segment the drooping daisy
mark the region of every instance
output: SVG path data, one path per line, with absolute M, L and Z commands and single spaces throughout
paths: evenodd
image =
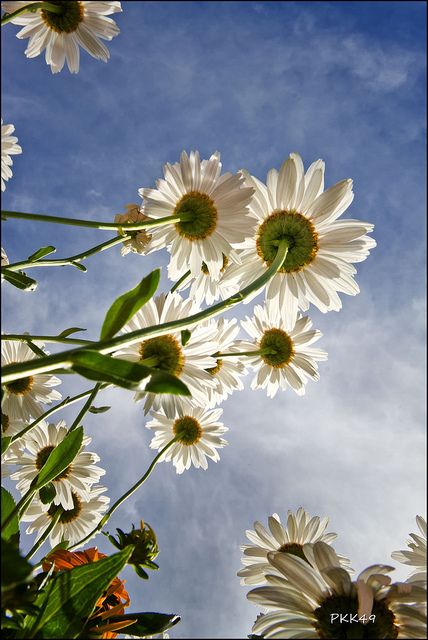
M 164 179 L 157 180 L 157 189 L 143 188 L 138 192 L 145 201 L 145 214 L 154 219 L 174 215 L 187 217 L 174 224 L 154 228 L 152 235 L 152 245 L 160 248 L 166 246 L 171 254 L 169 269 L 170 277 L 176 281 L 189 268 L 194 276 L 198 276 L 204 262 L 213 278 L 218 278 L 224 263 L 224 256 L 228 258 L 233 247 L 239 246 L 245 239 L 253 235 L 255 222 L 248 214 L 248 207 L 254 190 L 250 187 L 244 187 L 242 174 L 221 174 L 220 154 L 216 152 L 207 160 L 200 161 L 199 152 L 191 152 L 189 157 L 183 150 L 179 162 L 172 165 L 168 163 L 164 166 Z
M 317 516 L 311 517 L 303 508 L 299 508 L 295 514 L 288 510 L 287 525 L 282 524 L 279 515 L 275 513 L 268 518 L 269 532 L 258 520 L 254 524 L 254 530 L 246 530 L 246 536 L 253 544 L 240 546 L 244 554 L 242 561 L 245 568 L 240 570 L 237 575 L 241 577 L 241 584 L 253 585 L 266 583 L 265 573 L 272 573 L 272 566 L 268 560 L 268 553 L 273 552 L 278 552 L 286 554 L 292 554 L 304 559 L 303 545 L 320 541 L 330 544 L 337 538 L 337 533 L 325 533 L 329 519 L 325 517 L 321 519 Z M 342 566 L 348 565 L 349 561 L 345 558 L 338 556 Z
M 58 391 L 50 388 L 60 384 L 62 380 L 49 374 L 39 374 L 32 376 L 28 376 L 4 385 L 4 395 L 2 401 L 2 412 L 9 416 L 10 420 L 22 419 L 26 421 L 38 417 L 44 413 L 43 404 L 49 404 L 53 401 L 60 400 L 62 396 Z M 1 346 L 1 366 L 32 360 L 38 357 L 25 343 L 5 340 L 3 338 Z M 43 348 L 42 344 L 38 343 L 39 348 Z
M 310 553 L 305 560 L 292 554 L 268 553 L 268 560 L 280 575 L 266 575 L 268 586 L 257 587 L 248 593 L 248 598 L 260 606 L 266 607 L 271 611 L 259 617 L 253 627 L 253 632 L 266 638 L 357 638 L 373 640 L 389 638 L 424 638 L 426 633 L 423 603 L 426 598 L 426 590 L 418 586 L 402 583 L 391 584 L 391 578 L 385 575 L 394 569 L 385 565 L 372 565 L 360 573 L 356 581 L 352 581 L 348 572 L 342 567 L 333 549 L 322 541 L 308 546 Z M 340 620 L 340 614 L 347 617 Z M 350 615 L 355 618 L 350 622 Z M 303 549 L 306 553 L 306 544 Z
M 264 307 L 256 305 L 253 318 L 247 318 L 241 322 L 242 326 L 253 339 L 253 342 L 241 340 L 237 342 L 243 352 L 251 350 L 267 352 L 252 356 L 248 356 L 245 361 L 257 371 L 251 385 L 252 389 L 262 388 L 267 390 L 267 395 L 273 398 L 279 389 L 285 390 L 289 386 L 299 395 L 303 395 L 305 391 L 305 386 L 309 378 L 315 380 L 319 380 L 317 361 L 327 360 L 327 352 L 309 346 L 322 336 L 321 331 L 312 329 L 312 323 L 309 317 L 293 317 L 288 314 L 283 315 L 274 301 L 267 301 Z
M 121 248 L 121 255 L 124 256 L 131 252 L 141 254 L 149 253 L 151 236 L 144 228 L 140 231 L 134 233 L 132 238 L 125 240 Z M 126 233 L 126 224 L 136 224 L 147 220 L 148 218 L 141 210 L 137 204 L 126 204 L 127 213 L 123 214 L 117 214 L 114 219 L 115 223 L 119 223 L 124 225 L 123 232 Z
M 391 555 L 393 559 L 404 564 L 414 567 L 414 571 L 410 575 L 408 580 L 414 582 L 423 581 L 426 585 L 427 573 L 427 531 L 426 520 L 420 516 L 416 516 L 416 522 L 421 535 L 414 533 L 409 533 L 411 540 L 407 541 L 409 550 L 394 551 Z
M 13 163 L 11 155 L 21 154 L 22 150 L 21 146 L 17 144 L 18 138 L 11 135 L 15 129 L 13 124 L 3 125 L 3 119 L 1 119 L 1 190 L 5 192 L 6 186 L 5 182 L 9 180 L 12 176 L 12 172 L 11 167 Z M 7 257 L 2 248 L 2 259 L 1 266 L 6 266 L 8 263 Z M 6 262 L 4 262 L 4 257 L 6 258 Z
M 207 457 L 216 462 L 220 459 L 217 449 L 224 447 L 228 442 L 221 437 L 228 429 L 219 420 L 223 409 L 208 410 L 200 407 L 193 407 L 188 403 L 183 403 L 178 408 L 173 418 L 168 417 L 162 412 L 150 412 L 154 419 L 145 425 L 156 433 L 149 446 L 153 449 L 160 450 L 176 436 L 177 440 L 161 457 L 160 461 L 171 460 L 176 468 L 177 473 L 181 474 L 192 466 L 206 470 L 208 466 Z
M 24 438 L 25 452 L 15 459 L 9 459 L 9 463 L 17 465 L 20 469 L 12 474 L 11 478 L 17 481 L 17 488 L 23 495 L 27 492 L 33 479 L 37 476 L 50 454 L 66 436 L 68 432 L 64 420 L 55 424 L 48 424 L 43 421 L 32 429 Z M 56 495 L 53 501 L 55 505 L 61 504 L 65 509 L 73 509 L 73 494 L 87 499 L 91 486 L 99 480 L 101 476 L 105 474 L 105 470 L 95 465 L 100 459 L 97 454 L 85 450 L 86 446 L 93 440 L 88 436 L 84 436 L 82 446 L 71 464 L 53 481 L 56 491 Z
M 57 509 L 62 509 L 61 515 L 49 534 L 49 538 L 52 548 L 64 540 L 69 541 L 69 546 L 73 546 L 85 537 L 97 526 L 108 507 L 110 500 L 107 496 L 102 495 L 107 489 L 98 484 L 90 489 L 88 500 L 84 500 L 72 491 L 73 505 L 72 509 L 65 509 L 60 505 L 45 505 L 35 497 L 21 519 L 31 523 L 25 531 L 29 534 L 36 532 L 40 535 L 51 525 L 53 516 L 57 513 Z
M 373 224 L 351 219 L 337 220 L 353 201 L 352 180 L 343 180 L 324 192 L 324 163 L 320 160 L 313 163 L 305 174 L 301 157 L 293 152 L 279 170 L 271 169 L 267 177 L 267 186 L 244 170 L 245 185 L 253 187 L 256 191 L 250 205 L 250 213 L 258 225 L 255 235 L 245 243 L 240 271 L 241 286 L 245 286 L 264 273 L 276 256 L 279 241 L 288 241 L 288 253 L 282 266 L 266 285 L 266 299 L 273 299 L 281 309 L 289 309 L 294 314 L 298 307 L 306 311 L 311 302 L 323 312 L 340 309 L 342 305 L 337 292 L 355 295 L 360 291 L 353 277 L 356 271 L 351 263 L 363 261 L 377 242 L 365 234 L 373 230 Z M 260 290 L 247 299 L 248 303 Z
M 145 361 L 155 368 L 174 375 L 185 383 L 191 393 L 190 401 L 195 405 L 204 406 L 207 401 L 207 389 L 216 387 L 216 383 L 206 370 L 216 366 L 216 360 L 210 355 L 218 352 L 217 331 L 215 325 L 200 325 L 191 330 L 191 337 L 183 347 L 181 340 L 181 332 L 177 331 L 161 336 L 147 339 L 115 352 L 116 357 L 138 362 Z M 162 294 L 148 301 L 122 329 L 125 333 L 187 317 L 197 310 L 192 299 L 183 300 L 177 292 L 169 295 Z M 167 415 L 173 416 L 176 408 L 183 400 L 183 396 L 137 392 L 134 400 L 145 399 L 145 412 L 152 408 L 156 410 L 163 408 Z
M 109 41 L 119 33 L 119 28 L 113 20 L 106 16 L 121 11 L 121 2 L 111 1 L 104 2 L 65 0 L 53 0 L 50 4 L 58 6 L 59 12 L 38 8 L 36 12 L 25 12 L 12 19 L 12 23 L 24 27 L 16 34 L 19 39 L 30 38 L 25 53 L 28 58 L 33 58 L 39 55 L 46 49 L 45 60 L 51 67 L 52 73 L 57 73 L 61 71 L 66 60 L 70 72 L 75 73 L 79 72 L 80 46 L 93 57 L 106 62 L 109 58 L 109 52 L 106 46 L 102 43 L 100 39 Z M 9 1 L 2 2 L 2 7 L 5 12 L 12 13 L 26 5 L 34 4 L 35 0 Z

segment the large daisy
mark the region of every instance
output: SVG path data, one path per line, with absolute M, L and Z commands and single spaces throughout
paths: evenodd
M 193 407 L 187 403 L 183 403 L 178 408 L 173 418 L 168 417 L 162 412 L 151 412 L 153 419 L 145 426 L 156 432 L 150 444 L 151 448 L 160 450 L 175 437 L 177 441 L 161 456 L 160 460 L 171 460 L 179 475 L 192 466 L 206 470 L 208 466 L 207 457 L 216 462 L 220 459 L 217 449 L 224 447 L 228 442 L 221 437 L 228 429 L 219 420 L 223 409 L 208 410 L 200 407 Z
M 268 560 L 280 575 L 266 574 L 268 585 L 256 588 L 248 593 L 248 599 L 270 610 L 259 617 L 253 627 L 253 632 L 266 638 L 341 638 L 345 639 L 356 638 L 375 640 L 389 638 L 426 638 L 426 625 L 423 605 L 427 591 L 419 586 L 397 583 L 391 585 L 391 578 L 387 574 L 394 568 L 383 565 L 372 565 L 359 574 L 356 580 L 352 581 L 350 575 L 340 564 L 339 559 L 332 548 L 323 542 L 317 542 L 313 545 L 304 545 L 303 550 L 309 549 L 306 560 L 291 554 L 268 553 Z
M 352 180 L 343 180 L 324 192 L 324 164 L 320 159 L 312 164 L 305 174 L 301 157 L 293 152 L 277 172 L 276 168 L 269 171 L 266 185 L 243 170 L 246 185 L 256 190 L 250 205 L 250 213 L 257 225 L 256 234 L 245 244 L 240 272 L 241 286 L 247 285 L 265 272 L 275 258 L 279 242 L 286 240 L 288 244 L 288 254 L 277 274 L 272 277 L 266 288 L 266 298 L 274 300 L 282 309 L 291 309 L 294 313 L 297 306 L 306 311 L 311 302 L 323 312 L 340 309 L 342 305 L 338 292 L 354 295 L 360 291 L 353 277 L 357 270 L 351 264 L 364 260 L 376 243 L 367 233 L 373 230 L 373 224 L 351 219 L 337 220 L 353 201 Z
M 215 325 L 200 325 L 192 329 L 189 341 L 183 345 L 180 330 L 161 336 L 147 339 L 115 352 L 117 357 L 137 362 L 142 361 L 156 369 L 175 375 L 186 384 L 192 396 L 190 400 L 195 405 L 201 406 L 206 405 L 208 389 L 216 387 L 216 383 L 206 370 L 216 366 L 216 359 L 210 355 L 218 352 L 217 330 Z M 186 318 L 197 310 L 192 299 L 183 300 L 178 293 L 162 294 L 148 301 L 123 328 L 124 333 L 134 331 L 179 319 Z M 173 416 L 176 408 L 182 401 L 183 396 L 137 392 L 134 400 L 145 400 L 145 412 L 152 408 L 156 410 L 163 408 L 167 414 Z
M 60 384 L 61 380 L 51 374 L 39 374 L 32 376 L 28 376 L 4 385 L 4 393 L 1 406 L 2 412 L 8 416 L 10 420 L 36 418 L 43 414 L 45 410 L 42 405 L 61 399 L 61 393 L 51 388 Z M 25 343 L 5 340 L 3 338 L 1 346 L 1 366 L 32 360 L 38 357 Z M 38 347 L 43 348 L 42 344 L 38 342 Z
M 65 423 L 61 421 L 57 424 L 48 424 L 44 420 L 27 434 L 23 440 L 26 450 L 15 459 L 9 458 L 9 464 L 16 464 L 20 469 L 12 474 L 11 478 L 17 482 L 17 488 L 23 495 L 27 492 L 33 479 L 37 476 L 50 454 L 62 441 L 68 433 Z M 105 470 L 95 465 L 100 459 L 97 454 L 85 450 L 86 446 L 93 440 L 89 436 L 84 436 L 82 446 L 71 464 L 53 481 L 56 491 L 56 495 L 53 501 L 55 505 L 61 504 L 65 509 L 73 509 L 73 493 L 84 499 L 88 497 L 91 485 L 99 481 L 101 476 L 105 474 Z
M 11 168 L 13 164 L 12 155 L 21 154 L 22 150 L 21 146 L 17 144 L 18 137 L 10 135 L 14 132 L 15 128 L 12 124 L 3 125 L 3 119 L 1 119 L 1 190 L 5 192 L 6 186 L 6 182 L 13 176 Z M 2 266 L 8 265 L 7 257 L 2 248 Z M 3 258 L 3 252 L 7 262 L 4 263 Z
M 25 531 L 29 534 L 36 532 L 42 535 L 51 524 L 52 520 L 58 509 L 62 509 L 62 513 L 50 532 L 49 537 L 52 548 L 63 540 L 67 540 L 70 546 L 75 545 L 87 535 L 97 526 L 108 507 L 110 500 L 107 496 L 102 495 L 107 489 L 99 485 L 91 488 L 86 501 L 76 493 L 72 492 L 73 504 L 72 509 L 65 509 L 60 505 L 45 505 L 35 497 L 21 519 L 31 523 Z
M 416 521 L 420 534 L 413 533 L 409 534 L 411 539 L 407 541 L 408 546 L 407 550 L 394 551 L 391 555 L 393 559 L 404 564 L 408 565 L 414 569 L 408 580 L 411 581 L 423 581 L 426 585 L 427 571 L 427 531 L 426 520 L 420 516 L 416 516 Z
M 254 524 L 254 530 L 247 530 L 246 535 L 252 544 L 240 546 L 245 556 L 241 560 L 244 566 L 238 573 L 241 578 L 241 584 L 252 585 L 265 583 L 265 573 L 272 573 L 272 566 L 268 560 L 268 554 L 272 552 L 278 552 L 286 554 L 292 554 L 304 559 L 303 545 L 320 541 L 330 544 L 336 539 L 337 533 L 325 533 L 329 521 L 327 517 L 321 519 L 317 516 L 311 517 L 303 508 L 299 508 L 296 513 L 288 511 L 287 524 L 282 524 L 279 515 L 275 513 L 268 518 L 269 532 L 258 520 Z M 342 566 L 350 564 L 348 560 L 339 556 Z
M 252 187 L 243 187 L 244 178 L 240 173 L 233 175 L 229 173 L 221 174 L 220 154 L 216 152 L 207 160 L 200 161 L 199 152 L 191 152 L 189 157 L 183 150 L 179 162 L 172 165 L 168 163 L 164 166 L 164 179 L 157 180 L 157 189 L 143 188 L 138 191 L 145 202 L 145 214 L 154 219 L 175 215 L 183 217 L 175 224 L 154 228 L 152 235 L 153 246 L 162 247 L 166 246 L 171 254 L 169 269 L 170 277 L 176 281 L 189 268 L 194 276 L 198 276 L 204 262 L 212 277 L 218 278 L 224 263 L 224 256 L 228 258 L 233 247 L 237 246 L 254 234 L 255 220 L 248 215 L 248 206 L 254 191 Z
M 257 354 L 246 358 L 248 365 L 253 367 L 257 372 L 251 384 L 251 389 L 266 388 L 268 397 L 274 397 L 279 389 L 285 390 L 289 386 L 299 395 L 304 395 L 307 379 L 318 380 L 319 376 L 317 361 L 327 360 L 327 352 L 309 346 L 318 340 L 322 335 L 320 331 L 312 329 L 312 323 L 309 317 L 294 318 L 287 313 L 282 314 L 275 301 L 270 300 L 266 302 L 264 307 L 256 304 L 253 318 L 247 318 L 240 323 L 254 341 L 237 341 L 243 352 L 254 350 Z
M 61 71 L 66 60 L 70 72 L 75 73 L 79 72 L 80 46 L 92 56 L 105 62 L 109 59 L 109 52 L 106 46 L 102 43 L 100 39 L 109 41 L 119 33 L 119 28 L 113 20 L 106 16 L 121 11 L 121 2 L 114 1 L 98 2 L 94 1 L 54 0 L 49 4 L 56 5 L 60 11 L 56 12 L 38 8 L 36 12 L 25 12 L 12 19 L 12 23 L 24 27 L 16 34 L 19 39 L 30 38 L 25 53 L 28 58 L 33 58 L 39 55 L 46 49 L 45 60 L 51 67 L 52 73 L 57 73 Z M 34 4 L 35 0 L 9 1 L 2 2 L 2 7 L 5 12 L 12 13 L 26 5 Z

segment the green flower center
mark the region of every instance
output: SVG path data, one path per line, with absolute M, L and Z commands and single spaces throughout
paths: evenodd
M 140 345 L 140 359 L 155 358 L 157 361 L 156 368 L 174 375 L 179 375 L 183 369 L 184 363 L 184 357 L 180 346 L 174 336 L 168 335 L 152 338 L 145 341 Z
M 320 638 L 326 640 L 367 640 L 388 639 L 392 640 L 398 637 L 399 628 L 394 624 L 395 618 L 391 610 L 382 602 L 375 601 L 370 615 L 375 616 L 374 621 L 369 620 L 364 624 L 356 619 L 350 622 L 350 616 L 358 616 L 358 598 L 354 595 L 348 596 L 331 596 L 325 599 L 322 603 L 314 612 L 317 621 L 314 625 Z M 347 618 L 341 620 L 331 614 L 346 614 Z
M 221 359 L 216 359 L 216 366 L 206 369 L 206 370 L 210 375 L 215 376 L 220 370 L 222 366 L 223 362 L 223 360 Z
M 28 376 L 30 377 L 25 377 L 7 384 L 5 385 L 9 392 L 15 395 L 23 395 L 29 392 L 33 386 L 34 380 L 32 376 Z
M 59 523 L 65 524 L 77 519 L 81 513 L 82 507 L 81 501 L 75 492 L 72 492 L 73 508 L 68 510 L 63 510 L 63 512 L 59 518 Z M 52 518 L 59 509 L 63 509 L 62 505 L 55 505 L 52 503 L 47 513 Z
M 202 429 L 198 421 L 194 418 L 190 416 L 185 416 L 175 420 L 173 427 L 173 432 L 178 441 L 185 445 L 189 446 L 198 442 L 202 435 Z
M 62 13 L 56 13 L 42 9 L 41 11 L 41 15 L 46 26 L 57 33 L 70 33 L 76 30 L 80 22 L 82 22 L 84 15 L 84 10 L 82 2 L 73 0 L 50 0 L 51 4 L 58 5 L 63 9 Z
M 10 425 L 10 421 L 9 417 L 5 414 L 1 413 L 1 427 L 2 433 L 6 433 L 8 430 Z
M 307 563 L 307 559 L 303 551 L 303 546 L 297 543 L 285 543 L 277 550 L 284 553 L 288 553 L 296 556 L 306 561 Z
M 39 472 L 46 462 L 50 454 L 54 450 L 55 446 L 49 445 L 40 450 L 37 454 L 35 464 Z M 53 481 L 58 481 L 67 477 L 68 477 L 70 470 L 70 464 L 61 474 L 54 478 Z
M 276 328 L 266 330 L 260 342 L 260 350 L 270 350 L 270 352 L 261 355 L 262 360 L 271 367 L 277 368 L 281 368 L 287 365 L 291 360 L 294 354 L 293 342 L 287 333 L 280 329 Z
M 175 215 L 185 215 L 187 219 L 177 222 L 175 226 L 178 233 L 182 236 L 189 240 L 202 240 L 210 236 L 216 228 L 218 213 L 214 203 L 208 195 L 195 191 L 190 191 L 183 196 L 177 204 L 173 213 Z
M 256 242 L 257 253 L 269 267 L 276 256 L 279 243 L 285 239 L 288 244 L 288 253 L 279 271 L 285 273 L 299 271 L 311 262 L 316 256 L 318 249 L 318 236 L 312 223 L 302 214 L 292 211 L 274 211 L 259 227 Z
M 222 274 L 230 262 L 229 261 L 226 255 L 222 253 L 223 257 L 223 265 L 220 271 Z M 210 275 L 209 272 L 208 267 L 205 262 L 202 262 L 201 271 L 204 274 L 208 276 Z

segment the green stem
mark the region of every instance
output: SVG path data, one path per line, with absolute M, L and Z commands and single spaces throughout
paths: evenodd
M 103 230 L 118 230 L 127 234 L 132 231 L 138 231 L 155 226 L 162 226 L 170 223 L 175 224 L 180 221 L 192 220 L 191 214 L 172 215 L 157 219 L 151 219 L 143 222 L 130 224 L 126 223 L 122 223 L 100 222 L 83 219 L 55 216 L 43 214 L 35 214 L 23 212 L 3 211 L 1 213 L 3 219 L 11 218 L 45 222 L 82 227 L 95 228 Z
M 45 541 L 60 518 L 63 512 L 63 508 L 59 507 L 54 514 L 50 523 L 46 529 L 41 536 L 37 540 L 32 548 L 29 552 L 25 557 L 26 560 L 30 560 L 33 555 L 35 554 Z
M 169 292 L 170 293 L 172 293 L 177 290 L 180 285 L 185 281 L 190 274 L 192 272 L 189 270 L 183 274 L 180 278 L 171 288 Z
M 36 491 L 36 490 L 30 487 L 28 491 L 24 495 L 5 519 L 1 526 L 1 530 L 3 531 L 13 519 L 22 509 L 23 512 L 26 508 L 28 503 L 31 499 Z
M 92 390 L 91 394 L 89 395 L 88 399 L 77 416 L 69 429 L 69 433 L 72 431 L 80 425 L 81 421 L 90 408 L 92 403 L 102 386 L 102 383 L 97 383 Z
M 117 500 L 103 517 L 95 528 L 86 536 L 80 541 L 69 548 L 71 550 L 81 545 L 89 539 L 96 533 L 102 529 L 102 528 L 107 522 L 111 516 L 121 504 L 131 496 L 148 478 L 162 455 L 176 442 L 176 438 L 174 438 L 162 448 L 155 457 L 142 477 L 127 491 Z
M 281 241 L 275 258 L 269 268 L 252 283 L 245 287 L 241 291 L 218 303 L 189 317 L 168 322 L 160 325 L 156 325 L 118 336 L 109 340 L 101 341 L 93 345 L 91 349 L 102 354 L 110 354 L 117 350 L 134 344 L 149 336 L 158 336 L 199 323 L 210 317 L 220 314 L 225 310 L 239 303 L 252 293 L 260 290 L 279 269 L 285 260 L 288 250 L 287 241 Z M 78 348 L 37 359 L 4 366 L 2 384 L 6 384 L 21 378 L 42 373 L 53 372 L 60 368 L 70 368 L 73 364 L 71 357 L 85 349 L 85 347 Z
M 6 24 L 23 13 L 28 12 L 34 13 L 40 9 L 44 9 L 50 12 L 61 14 L 63 13 L 63 7 L 47 2 L 36 2 L 22 7 L 18 9 L 14 12 L 9 14 L 5 13 L 1 20 L 1 25 Z
M 49 343 L 79 344 L 82 345 L 86 344 L 88 345 L 93 344 L 94 341 L 74 338 L 61 338 L 58 336 L 38 335 L 20 334 L 2 334 L 2 340 L 19 341 L 26 342 L 30 342 L 34 340 Z
M 216 358 L 232 357 L 239 356 L 253 356 L 270 354 L 274 353 L 272 349 L 268 348 L 264 349 L 251 351 L 238 352 L 222 353 L 215 354 L 211 357 Z

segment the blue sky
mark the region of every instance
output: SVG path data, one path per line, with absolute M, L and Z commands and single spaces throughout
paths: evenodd
M 203 158 L 220 149 L 225 171 L 245 168 L 262 180 L 293 151 L 300 152 L 306 166 L 321 156 L 326 162 L 326 186 L 351 176 L 356 198 L 345 216 L 374 222 L 377 247 L 366 261 L 357 265 L 361 293 L 356 298 L 342 296 L 343 310 L 323 315 L 311 306 L 309 313 L 324 335 L 318 346 L 329 351 L 329 360 L 320 367 L 321 381 L 309 385 L 303 399 L 288 391 L 269 400 L 263 392 L 246 389 L 223 404 L 229 446 L 221 451 L 221 461 L 204 472 L 194 469 L 178 477 L 171 465 L 160 464 L 144 488 L 117 513 L 109 529 L 124 528 L 144 517 L 158 533 L 160 570 L 144 583 L 125 571 L 134 610 L 155 610 L 179 613 L 183 621 L 170 634 L 175 638 L 246 637 L 258 612 L 247 600 L 235 572 L 240 568 L 240 546 L 254 520 L 266 521 L 270 514 L 304 506 L 311 514 L 330 515 L 330 529 L 340 534 L 335 549 L 351 558 L 357 571 L 374 562 L 389 562 L 391 550 L 402 548 L 408 532 L 415 530 L 414 516 L 424 515 L 425 333 L 425 108 L 425 2 L 124 2 L 115 19 L 122 32 L 109 45 L 111 60 L 105 65 L 82 53 L 80 73 L 52 75 L 43 58 L 25 59 L 25 42 L 15 38 L 16 26 L 3 28 L 3 120 L 14 123 L 24 153 L 14 159 L 14 175 L 4 195 L 3 208 L 105 220 L 122 211 L 125 203 L 139 202 L 138 188 L 153 185 L 165 162 L 175 162 L 182 150 L 199 149 Z M 162 290 L 170 288 L 166 276 L 167 252 L 121 257 L 117 248 L 87 261 L 86 275 L 70 267 L 32 270 L 40 285 L 33 295 L 2 287 L 4 332 L 54 333 L 70 326 L 87 326 L 89 338 L 95 338 L 110 302 L 155 267 L 163 265 Z M 100 404 L 113 404 L 108 414 L 88 417 L 85 426 L 107 472 L 105 482 L 113 501 L 146 470 L 152 455 L 141 404 L 134 404 L 131 392 L 105 391 Z M 58 257 L 74 254 L 108 238 L 108 233 L 18 221 L 3 223 L 3 244 L 11 261 L 22 259 L 46 243 L 56 245 Z M 63 395 L 90 386 L 77 379 L 63 383 Z M 240 317 L 251 313 L 252 304 L 228 314 Z M 97 542 L 102 551 L 113 551 L 102 539 Z

